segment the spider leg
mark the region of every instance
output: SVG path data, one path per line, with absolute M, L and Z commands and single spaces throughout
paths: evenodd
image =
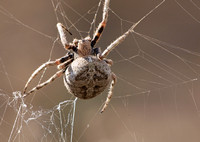
M 128 35 L 132 32 L 133 32 L 133 30 L 135 26 L 134 24 L 129 30 L 119 37 L 108 46 L 103 52 L 100 56 L 99 58 L 101 59 L 106 58 L 107 55 L 118 45 L 123 42 Z
M 65 56 L 58 59 L 54 61 L 49 61 L 43 64 L 37 69 L 34 71 L 28 80 L 24 88 L 23 92 L 25 95 L 27 88 L 31 82 L 43 69 L 47 67 L 61 64 L 74 57 L 73 56 L 73 55 L 69 53 L 67 53 L 69 54 Z
M 37 90 L 41 89 L 43 87 L 52 82 L 59 77 L 64 73 L 64 70 L 60 70 L 57 72 L 51 77 L 46 81 L 40 84 L 33 88 L 27 93 L 23 96 L 25 97 Z
M 72 35 L 64 25 L 60 23 L 57 23 L 57 27 L 61 41 L 61 42 L 65 49 L 69 50 L 72 49 L 73 51 L 77 49 L 76 48 L 73 44 L 69 43 L 68 44 L 67 38 L 67 34 L 66 36 L 67 31 L 70 35 Z
M 103 59 L 108 65 L 112 66 L 113 65 L 113 61 L 110 59 L 105 58 Z
M 104 4 L 103 13 L 102 21 L 99 25 L 97 29 L 94 34 L 93 38 L 91 42 L 91 46 L 94 47 L 95 43 L 96 44 L 100 37 L 106 25 L 108 17 L 108 13 L 110 0 L 105 0 Z
M 104 105 L 101 111 L 101 113 L 103 113 L 107 107 L 111 99 L 113 92 L 114 86 L 117 80 L 116 76 L 113 72 L 112 75 L 112 79 L 109 89 L 108 95 Z
M 57 67 L 60 71 L 60 69 L 64 69 L 75 59 L 70 59 L 58 65 Z
M 62 64 L 61 63 L 62 67 L 59 68 L 63 68 L 62 69 L 58 71 L 51 77 L 46 81 L 42 83 L 37 85 L 37 86 L 33 88 L 27 93 L 25 93 L 27 94 L 23 96 L 25 97 L 37 90 L 41 89 L 42 88 L 52 82 L 59 77 L 65 72 L 65 68 L 74 60 L 71 59 L 66 61 Z

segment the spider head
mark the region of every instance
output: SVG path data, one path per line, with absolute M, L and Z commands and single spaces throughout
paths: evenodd
M 77 48 L 77 52 L 79 56 L 83 57 L 84 56 L 91 55 L 92 51 L 91 42 L 91 38 L 90 37 L 86 37 L 83 39 L 79 40 L 75 39 L 74 38 L 73 43 Z

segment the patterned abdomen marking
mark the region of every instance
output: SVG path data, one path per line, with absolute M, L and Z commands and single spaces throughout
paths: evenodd
M 110 82 L 111 80 L 111 71 L 110 67 L 105 61 L 97 59 L 95 56 L 89 56 L 85 57 L 80 57 L 75 60 L 71 64 L 67 69 L 65 73 L 64 80 L 65 85 L 68 91 L 73 94 L 77 97 L 83 99 L 87 99 L 92 98 L 98 95 L 102 92 L 103 92 Z

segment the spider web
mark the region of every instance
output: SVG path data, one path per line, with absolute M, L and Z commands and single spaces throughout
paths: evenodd
M 118 0 L 111 0 L 109 14 L 108 23 L 101 39 L 96 46 L 104 50 L 109 44 L 126 31 L 134 24 L 136 25 L 134 31 L 107 57 L 115 61 L 112 70 L 117 76 L 118 81 L 114 89 L 114 94 L 110 104 L 104 113 L 100 115 L 99 111 L 106 98 L 107 91 L 91 100 L 78 100 L 67 92 L 63 84 L 62 78 L 57 80 L 33 94 L 23 99 L 20 91 L 24 86 L 31 73 L 40 65 L 49 60 L 53 60 L 66 54 L 58 38 L 58 33 L 55 26 L 57 22 L 63 23 L 70 31 L 73 35 L 68 37 L 68 41 L 72 41 L 74 37 L 79 39 L 89 35 L 91 36 L 101 20 L 103 0 L 83 1 L 73 0 L 75 1 L 63 0 L 35 1 L 19 0 L 15 2 L 10 0 L 0 2 L 0 77 L 0 133 L 1 141 L 18 142 L 37 141 L 86 142 L 94 141 L 101 142 L 113 141 L 118 142 L 124 141 L 129 142 L 169 142 L 173 141 L 182 142 L 198 142 L 200 139 L 199 133 L 200 129 L 200 116 L 199 112 L 200 98 L 199 94 L 200 56 L 199 48 L 200 44 L 199 40 L 200 34 L 200 2 L 197 0 L 190 0 L 186 1 L 180 0 L 129 0 L 125 2 Z M 33 82 L 30 88 L 47 79 L 56 71 L 56 68 L 48 68 L 37 78 Z

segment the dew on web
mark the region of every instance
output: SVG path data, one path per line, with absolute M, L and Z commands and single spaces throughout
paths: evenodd
M 96 46 L 101 48 L 102 52 L 108 46 L 117 38 L 133 26 L 131 33 L 122 44 L 118 45 L 110 54 L 108 58 L 113 60 L 112 70 L 117 76 L 117 82 L 112 99 L 108 107 L 103 114 L 99 113 L 104 103 L 107 94 L 107 90 L 100 95 L 90 100 L 80 100 L 69 94 L 63 84 L 62 78 L 57 80 L 46 87 L 23 99 L 21 91 L 30 75 L 38 66 L 47 61 L 54 60 L 66 54 L 65 50 L 61 45 L 58 33 L 56 29 L 56 24 L 60 22 L 64 24 L 72 34 L 66 39 L 70 42 L 75 38 L 80 39 L 88 36 L 92 37 L 102 17 L 102 11 L 104 0 L 66 1 L 67 0 L 36 1 L 30 2 L 23 0 L 16 1 L 18 2 L 4 1 L 0 2 L 0 80 L 0 133 L 1 141 L 17 142 L 38 141 L 56 141 L 65 142 L 100 141 L 155 142 L 168 142 L 175 141 L 179 142 L 200 141 L 199 131 L 200 113 L 199 107 L 200 103 L 199 89 L 200 61 L 199 43 L 200 29 L 200 2 L 197 0 L 186 1 L 176 0 L 169 1 L 165 0 L 138 0 L 125 2 L 118 0 L 111 0 L 107 25 L 103 34 Z M 44 81 L 58 70 L 54 68 L 46 68 L 36 80 L 32 82 L 32 87 Z

